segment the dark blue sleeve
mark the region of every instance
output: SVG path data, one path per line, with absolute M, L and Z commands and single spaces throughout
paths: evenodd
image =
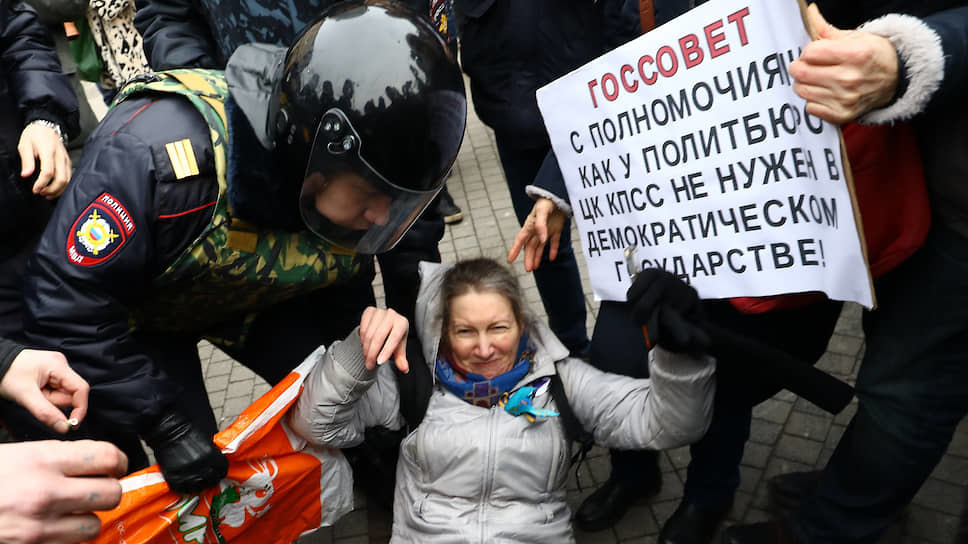
M 924 18 L 924 22 L 936 32 L 940 38 L 944 57 L 944 75 L 940 87 L 931 99 L 927 106 L 926 111 L 941 111 L 948 108 L 964 108 L 964 98 L 968 92 L 968 7 L 960 7 L 935 13 Z
M 201 7 L 193 0 L 136 0 L 137 11 L 134 20 L 137 30 L 143 35 L 143 45 L 149 65 L 156 71 L 185 67 L 223 69 L 225 61 L 220 58 L 214 38 Z
M 34 10 L 22 2 L 12 3 L 0 2 L 0 74 L 8 79 L 9 91 L 16 102 L 24 124 L 37 119 L 46 119 L 57 123 L 70 135 L 78 134 L 78 103 L 69 79 L 62 71 L 52 40 L 45 27 L 38 21 Z
M 88 141 L 83 158 L 28 263 L 25 285 L 25 330 L 29 344 L 63 352 L 74 369 L 91 384 L 90 412 L 123 428 L 137 431 L 143 422 L 150 421 L 175 404 L 180 389 L 158 369 L 129 327 L 130 307 L 137 304 L 157 269 L 154 224 L 154 159 L 149 144 L 124 129 L 125 120 L 133 115 L 130 101 L 111 111 Z
M 13 361 L 25 347 L 11 340 L 0 338 L 0 381 L 1 381 L 11 366 Z
M 533 184 L 535 187 L 552 194 L 568 203 L 569 199 L 564 179 L 561 173 L 558 161 L 553 151 L 549 151 L 535 177 Z
M 602 7 L 603 13 L 603 34 L 604 40 L 602 53 L 610 51 L 641 35 L 641 25 L 638 4 L 638 0 L 601 0 L 604 2 Z

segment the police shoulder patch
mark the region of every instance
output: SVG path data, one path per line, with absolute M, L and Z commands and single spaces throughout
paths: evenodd
M 124 205 L 106 191 L 96 198 L 75 220 L 67 237 L 66 253 L 70 261 L 81 266 L 92 266 L 103 262 L 114 256 L 134 233 L 136 228 L 135 224 Z

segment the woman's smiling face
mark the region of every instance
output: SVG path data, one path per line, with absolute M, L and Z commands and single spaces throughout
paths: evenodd
M 478 374 L 490 379 L 506 372 L 512 368 L 516 360 L 517 348 L 523 332 L 522 326 L 515 317 L 511 304 L 503 295 L 493 292 L 470 291 L 452 299 L 450 309 L 450 322 L 448 328 L 448 342 L 450 349 L 451 362 L 462 371 Z

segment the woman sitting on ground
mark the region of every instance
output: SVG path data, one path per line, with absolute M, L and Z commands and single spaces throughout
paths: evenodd
M 436 382 L 423 421 L 402 442 L 398 464 L 392 542 L 574 542 L 565 490 L 571 450 L 548 381 L 557 373 L 572 412 L 597 443 L 607 448 L 666 449 L 685 445 L 700 438 L 710 421 L 714 365 L 709 357 L 666 351 L 661 345 L 650 354 L 651 379 L 635 379 L 602 372 L 569 354 L 547 326 L 526 314 L 518 284 L 506 267 L 488 259 L 473 259 L 453 265 L 422 263 L 416 328 Z M 309 357 L 317 360 L 289 420 L 297 433 L 314 444 L 342 448 L 362 442 L 364 428 L 380 424 L 401 425 L 395 380 L 390 369 L 377 366 L 395 354 L 396 366 L 407 369 L 403 346 L 408 328 L 407 320 L 391 310 L 367 309 L 359 329 L 327 350 L 320 348 Z M 675 315 L 677 327 L 699 301 L 693 291 L 673 309 L 656 304 L 661 332 L 662 315 Z

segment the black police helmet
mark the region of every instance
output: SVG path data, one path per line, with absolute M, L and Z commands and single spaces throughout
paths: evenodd
M 274 142 L 277 162 L 284 170 L 285 180 L 300 183 L 300 207 L 303 220 L 313 232 L 341 246 L 362 253 L 378 253 L 391 249 L 440 189 L 460 147 L 467 113 L 462 77 L 456 60 L 425 14 L 419 14 L 401 4 L 379 0 L 338 4 L 324 12 L 321 19 L 306 28 L 287 52 L 281 77 L 274 88 L 267 125 Z

